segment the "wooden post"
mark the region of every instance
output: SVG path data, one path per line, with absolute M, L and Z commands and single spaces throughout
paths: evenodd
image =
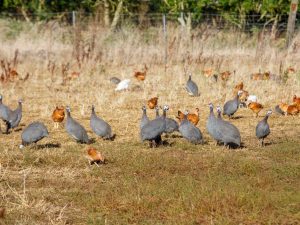
M 298 0 L 292 0 L 291 3 L 290 8 L 290 12 L 288 22 L 287 30 L 286 45 L 287 49 L 290 45 L 294 34 L 295 24 L 296 17 L 298 5 Z
M 76 16 L 75 11 L 72 11 L 72 24 L 74 28 L 76 24 Z
M 163 28 L 165 47 L 165 54 L 164 52 L 165 56 L 165 67 L 167 66 L 168 54 L 167 38 L 167 33 L 166 20 L 166 16 L 167 15 L 163 14 Z

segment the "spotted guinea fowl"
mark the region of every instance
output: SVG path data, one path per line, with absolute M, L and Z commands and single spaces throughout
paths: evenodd
M 210 113 L 206 124 L 206 128 L 211 137 L 218 143 L 221 142 L 221 136 L 220 136 L 218 131 L 217 130 L 217 118 L 215 116 L 214 111 L 213 113 L 214 107 L 212 103 L 209 104 Z
M 100 118 L 96 115 L 94 105 L 92 107 L 92 111 L 90 119 L 90 126 L 91 128 L 96 134 L 104 139 L 109 140 L 113 140 L 115 136 L 112 133 L 111 127 L 107 122 Z
M 183 137 L 193 144 L 203 144 L 203 137 L 201 132 L 200 129 L 195 126 L 187 119 L 188 111 L 185 111 L 184 115 L 184 119 L 181 122 L 179 127 L 179 131 Z
M 179 126 L 177 122 L 178 121 L 173 120 L 175 119 L 169 118 L 167 116 L 166 121 L 166 131 L 165 129 L 164 133 L 168 134 L 172 133 L 176 131 L 178 131 Z M 156 111 L 156 117 L 157 119 L 160 115 L 159 114 L 159 107 L 157 107 L 159 106 L 155 107 Z
M 12 111 L 8 106 L 4 105 L 2 101 L 3 99 L 2 95 L 0 95 L 0 120 L 1 118 L 4 122 L 8 122 L 9 118 L 9 116 L 12 112 Z
M 48 131 L 46 127 L 43 123 L 39 122 L 34 122 L 30 124 L 24 129 L 24 130 L 21 135 L 22 143 L 20 146 L 20 148 L 22 148 L 27 145 L 29 145 L 33 143 L 36 143 L 45 137 L 46 137 L 49 135 Z
M 167 112 L 169 108 L 166 104 L 163 108 L 163 115 L 155 119 L 150 121 L 141 128 L 141 140 L 144 141 L 146 140 L 150 141 L 150 147 L 156 147 L 159 143 L 160 137 L 162 133 L 166 130 L 166 112 Z
M 69 106 L 67 106 L 66 109 L 67 114 L 67 118 L 65 126 L 65 128 L 68 134 L 72 137 L 78 142 L 83 143 L 89 143 L 89 139 L 86 131 L 83 126 L 78 123 L 77 121 L 72 118 L 71 114 L 71 110 Z
M 116 84 L 116 85 L 120 83 L 121 81 L 119 78 L 115 77 L 111 77 L 110 80 L 111 83 Z
M 220 139 L 222 144 L 223 142 L 224 144 L 224 146 L 235 147 L 240 147 L 241 143 L 241 138 L 240 133 L 237 127 L 227 121 L 224 121 L 221 116 L 221 107 L 217 107 L 217 111 L 219 115 L 216 121 L 216 129 L 217 135 Z
M 275 109 L 275 112 L 281 115 L 285 115 L 285 112 L 281 109 L 279 105 L 276 105 L 274 109 Z
M 261 142 L 261 146 L 264 146 L 264 140 L 270 133 L 270 128 L 268 123 L 268 119 L 271 114 L 272 114 L 272 110 L 268 110 L 267 114 L 266 115 L 263 120 L 258 123 L 256 127 L 256 136 Z
M 192 82 L 191 76 L 192 76 L 190 73 L 188 80 L 186 84 L 186 89 L 189 95 L 194 96 L 199 96 L 198 90 L 198 86 L 197 85 L 193 80 Z
M 238 93 L 236 97 L 232 100 L 227 101 L 224 106 L 223 109 L 223 115 L 225 115 L 229 116 L 230 119 L 233 115 L 238 109 L 240 103 L 239 96 L 243 93 L 242 91 L 238 91 Z
M 142 114 L 140 125 L 140 129 L 142 129 L 144 126 L 145 125 L 149 122 L 149 119 L 147 115 L 146 107 L 144 105 L 142 108 L 143 113 Z
M 19 124 L 22 118 L 22 102 L 21 98 L 18 102 L 18 107 L 9 114 L 9 116 L 7 124 L 7 134 L 9 130 L 9 129 L 13 129 L 17 127 Z

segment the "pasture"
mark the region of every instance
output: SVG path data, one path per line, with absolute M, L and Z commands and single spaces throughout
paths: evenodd
M 180 28 L 169 26 L 168 65 L 164 64 L 165 45 L 161 28 L 153 28 L 145 31 L 129 26 L 111 34 L 106 30 L 91 24 L 83 29 L 75 29 L 54 23 L 32 25 L 0 20 L 0 59 L 12 62 L 18 50 L 15 68 L 19 75 L 13 82 L 0 83 L 0 93 L 4 97 L 3 102 L 12 108 L 16 107 L 18 98 L 23 98 L 23 115 L 21 129 L 33 121 L 42 121 L 47 127 L 51 135 L 39 142 L 37 146 L 19 149 L 21 131 L 0 135 L 0 207 L 5 208 L 5 217 L 0 219 L 0 224 L 298 224 L 300 220 L 300 117 L 272 115 L 269 119 L 271 134 L 266 140 L 267 145 L 262 149 L 255 135 L 255 127 L 269 109 L 282 102 L 291 103 L 293 95 L 300 95 L 300 76 L 299 35 L 288 50 L 284 49 L 283 39 L 272 40 L 268 35 L 248 35 L 238 32 L 207 30 L 196 30 L 191 39 L 187 40 Z M 192 145 L 178 135 L 162 138 L 170 144 L 151 149 L 139 139 L 139 125 L 143 106 L 150 97 L 159 96 L 159 105 L 168 104 L 170 108 L 166 115 L 175 119 L 178 110 L 200 108 L 200 120 L 197 126 L 202 131 L 205 141 L 204 145 Z M 236 114 L 238 118 L 230 121 L 240 129 L 243 144 L 242 148 L 233 150 L 216 145 L 206 131 L 206 123 L 209 113 L 208 104 L 223 105 L 226 100 L 233 99 L 233 87 L 242 80 L 249 94 L 255 94 L 264 108 L 257 119 L 248 108 L 240 108 Z M 95 138 L 95 142 L 91 144 L 107 158 L 107 164 L 91 167 L 85 157 L 87 145 L 76 143 L 65 131 L 63 124 L 56 130 L 50 116 L 56 105 L 71 106 L 71 115 L 86 128 L 90 137 Z M 98 115 L 110 123 L 116 136 L 115 141 L 105 141 L 95 136 L 89 126 L 89 121 L 92 103 Z M 228 80 L 215 82 L 205 77 L 202 72 L 205 68 L 212 68 L 218 72 L 235 70 Z M 191 72 L 201 94 L 197 97 L 189 97 L 184 88 L 187 78 L 186 71 Z M 113 76 L 131 79 L 130 90 L 117 92 L 108 79 Z M 260 71 L 272 71 L 281 78 L 280 82 L 276 79 L 253 81 L 249 75 Z M 133 76 L 134 70 L 141 70 L 145 63 L 149 68 L 144 82 L 137 81 Z M 290 74 L 283 73 L 290 66 L 296 69 L 296 73 Z M 76 71 L 80 76 L 73 79 L 64 79 Z M 148 109 L 148 117 L 155 118 L 155 111 Z

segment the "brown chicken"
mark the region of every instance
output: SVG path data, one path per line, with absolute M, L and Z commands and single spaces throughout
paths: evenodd
M 294 116 L 298 114 L 299 112 L 298 106 L 296 104 L 294 105 L 289 105 L 287 108 L 287 115 L 291 115 Z
M 287 109 L 289 105 L 285 103 L 280 103 L 279 106 L 279 108 L 283 111 L 286 116 L 287 114 Z
M 270 80 L 271 74 L 268 70 L 267 72 L 262 73 L 258 72 L 260 73 L 255 73 L 251 75 L 251 79 L 254 80 Z
M 263 107 L 260 103 L 254 102 L 252 102 L 248 104 L 248 108 L 253 111 L 256 115 L 257 118 L 259 113 L 263 108 Z
M 136 71 L 135 70 L 134 75 L 137 79 L 137 80 L 142 81 L 144 81 L 146 77 L 147 71 L 148 69 L 146 65 L 144 65 L 144 69 L 141 73 L 141 71 Z
M 53 112 L 52 115 L 52 120 L 55 122 L 54 127 L 57 128 L 58 128 L 59 123 L 61 123 L 64 119 L 65 116 L 64 107 L 59 107 L 57 106 Z
M 88 157 L 87 155 L 87 157 L 91 165 L 94 164 L 98 165 L 99 164 L 105 163 L 105 159 L 103 155 L 94 148 L 93 147 L 89 147 L 87 150 Z
M 295 94 L 293 97 L 293 103 L 300 104 L 300 97 L 297 97 Z
M 187 115 L 187 119 L 196 126 L 198 124 L 199 120 L 199 108 L 196 108 L 195 111 L 195 113 L 190 113 Z M 180 120 L 178 121 L 182 121 L 184 117 L 184 113 L 183 113 L 180 111 L 178 111 L 178 116 L 176 118 Z
M 147 103 L 149 108 L 152 109 L 153 109 L 157 106 L 158 102 L 158 97 L 153 97 L 155 98 L 151 98 L 150 101 L 149 99 Z
M 208 78 L 212 76 L 213 74 L 213 69 L 210 68 L 208 69 L 203 70 L 203 72 L 204 76 Z
M 287 68 L 286 71 L 288 74 L 294 74 L 296 72 L 294 68 L 290 66 L 290 67 Z
M 221 78 L 223 81 L 227 81 L 231 75 L 231 72 L 229 71 L 225 71 L 221 73 L 220 74 Z
M 233 94 L 233 96 L 236 96 L 238 92 L 238 91 L 243 90 L 244 86 L 243 82 L 242 82 L 238 84 L 234 87 Z

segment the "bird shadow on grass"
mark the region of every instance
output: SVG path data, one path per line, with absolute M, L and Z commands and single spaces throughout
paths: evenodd
M 48 143 L 46 144 L 38 145 L 37 144 L 36 149 L 40 149 L 51 148 L 49 149 L 56 148 L 60 148 L 61 146 L 61 144 L 57 143 Z

